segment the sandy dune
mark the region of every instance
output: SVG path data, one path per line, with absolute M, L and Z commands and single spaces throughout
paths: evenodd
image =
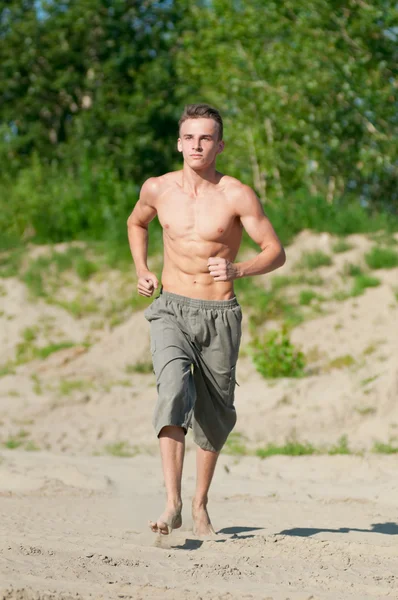
M 316 269 L 324 282 L 314 289 L 327 299 L 302 307 L 308 319 L 292 330 L 291 340 L 307 354 L 311 373 L 303 379 L 263 380 L 245 351 L 250 340 L 247 310 L 244 314 L 242 352 L 238 365 L 236 399 L 238 421 L 235 432 L 247 451 L 293 438 L 326 449 L 345 435 L 351 449 L 365 451 L 363 456 L 258 457 L 222 455 L 212 490 L 210 513 L 218 535 L 215 539 L 199 540 L 192 535 L 189 506 L 195 483 L 193 445 L 190 434 L 184 476 L 184 523 L 182 529 L 161 540 L 146 527 L 161 511 L 164 494 L 159 458 L 151 422 L 156 393 L 153 374 L 134 372 L 134 365 L 150 359 L 148 326 L 140 310 L 116 325 L 96 323 L 98 314 L 74 317 L 59 305 L 31 300 L 23 283 L 13 277 L 0 281 L 0 338 L 2 375 L 0 379 L 0 600 L 143 599 L 218 599 L 329 600 L 398 598 L 398 456 L 370 453 L 375 442 L 398 446 L 398 268 L 373 271 L 381 285 L 367 289 L 363 295 L 337 300 L 334 294 L 349 289 L 352 279 L 343 276 L 347 262 L 367 269 L 363 255 L 376 243 L 366 236 L 348 236 L 353 249 L 337 254 L 332 251 L 336 238 L 304 232 L 287 249 L 288 261 L 277 275 L 295 275 L 303 252 L 319 249 L 333 256 L 333 264 Z M 47 358 L 13 362 L 27 328 L 35 328 L 37 347 L 71 340 L 74 346 L 51 353 Z M 91 279 L 86 289 L 101 303 L 112 305 L 114 290 L 124 288 L 120 274 L 112 272 L 112 285 Z M 294 298 L 307 284 L 286 287 L 285 294 Z M 258 280 L 268 289 L 272 279 L 266 275 Z M 262 329 L 274 328 L 276 323 L 267 319 Z M 109 453 L 135 455 L 126 459 Z M 73 298 L 73 289 L 68 285 L 66 292 Z

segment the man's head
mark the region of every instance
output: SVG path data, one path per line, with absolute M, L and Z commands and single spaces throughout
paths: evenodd
M 206 104 L 192 104 L 186 106 L 179 122 L 178 150 L 183 153 L 184 159 L 193 169 L 202 169 L 210 165 L 224 148 L 223 135 L 223 123 L 220 113 L 214 108 Z

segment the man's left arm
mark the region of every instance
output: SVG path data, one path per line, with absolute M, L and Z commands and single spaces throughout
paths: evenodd
M 239 278 L 263 274 L 270 272 L 282 266 L 286 260 L 285 252 L 281 243 L 264 211 L 260 202 L 253 190 L 249 186 L 241 185 L 239 197 L 236 202 L 236 213 L 246 231 L 253 241 L 259 245 L 261 252 L 251 259 L 243 262 L 233 263 L 223 258 L 213 257 L 208 259 L 209 270 L 216 281 L 227 281 Z

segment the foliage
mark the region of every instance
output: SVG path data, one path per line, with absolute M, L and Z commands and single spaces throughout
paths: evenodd
M 282 446 L 277 445 L 272 443 L 263 448 L 258 448 L 256 451 L 256 455 L 261 458 L 265 458 L 276 455 L 283 455 L 296 456 L 311 455 L 317 452 L 316 448 L 310 443 L 302 443 L 294 440 L 288 442 Z
M 330 266 L 332 263 L 332 258 L 327 254 L 318 250 L 311 252 L 307 252 L 302 255 L 301 265 L 306 268 L 313 270 L 322 266 Z
M 113 166 L 128 179 L 142 179 L 144 173 L 165 171 L 172 158 L 171 136 L 175 134 L 175 89 L 174 46 L 185 11 L 183 6 L 163 0 L 127 3 L 122 0 L 94 0 L 44 1 L 39 4 L 33 0 L 10 0 L 0 8 L 0 50 L 2 101 L 0 112 L 1 137 L 7 140 L 7 145 L 1 144 L 0 156 L 7 157 L 19 168 L 34 151 L 46 157 L 47 162 L 77 166 L 84 152 Z
M 250 352 L 252 356 L 254 364 L 258 372 L 265 378 L 290 377 L 301 377 L 304 375 L 305 357 L 301 351 L 295 348 L 291 342 L 287 332 L 284 328 L 280 331 L 274 330 L 266 332 L 262 340 L 257 337 L 253 339 L 250 345 Z
M 313 299 L 318 298 L 319 298 L 318 294 L 317 294 L 312 290 L 303 290 L 300 292 L 299 301 L 300 305 L 309 305 Z
M 351 296 L 358 296 L 362 294 L 366 288 L 379 286 L 381 282 L 379 279 L 365 274 L 360 274 L 355 277 L 353 286 L 351 292 Z
M 328 452 L 329 455 L 334 455 L 341 454 L 345 455 L 350 454 L 352 453 L 349 447 L 347 435 L 342 435 L 339 439 L 337 444 L 329 449 Z
M 345 240 L 343 239 L 339 239 L 333 246 L 333 252 L 338 253 L 342 253 L 352 249 L 353 245 L 349 243 Z
M 374 269 L 389 268 L 393 268 L 398 266 L 398 252 L 392 248 L 386 247 L 380 247 L 374 246 L 365 256 L 366 262 L 370 268 Z
M 396 212 L 397 192 L 397 147 L 395 139 L 397 129 L 394 72 L 398 51 L 396 30 L 397 6 L 391 1 L 332 3 L 321 0 L 291 0 L 281 3 L 250 0 L 245 3 L 214 0 L 202 6 L 192 3 L 193 23 L 183 33 L 183 51 L 177 55 L 179 78 L 187 82 L 179 94 L 193 100 L 198 97 L 198 85 L 202 96 L 226 112 L 227 141 L 233 134 L 233 147 L 224 156 L 223 164 L 249 182 L 253 181 L 263 201 L 284 198 L 287 192 L 304 186 L 313 193 L 333 198 L 353 192 L 375 206 L 382 205 Z M 196 42 L 196 31 L 201 31 L 201 45 Z
M 0 82 L 2 93 L 0 113 L 0 251 L 21 241 L 52 242 L 74 239 L 106 240 L 110 257 L 130 257 L 126 237 L 126 219 L 137 201 L 142 182 L 149 176 L 159 175 L 182 165 L 175 148 L 178 118 L 185 103 L 203 101 L 215 104 L 224 115 L 226 148 L 219 158 L 219 168 L 255 188 L 278 235 L 286 245 L 303 228 L 343 235 L 359 232 L 397 229 L 397 128 L 394 72 L 398 53 L 396 30 L 397 5 L 388 0 L 379 0 L 370 4 L 354 1 L 336 5 L 320 0 L 271 3 L 249 0 L 243 3 L 220 0 L 194 2 L 161 0 L 127 3 L 120 0 L 54 1 L 12 0 L 0 4 Z M 150 249 L 159 248 L 162 236 L 156 219 L 150 226 Z M 89 276 L 91 267 L 82 264 L 81 273 Z M 0 261 L 0 273 L 11 273 L 15 266 L 4 269 Z

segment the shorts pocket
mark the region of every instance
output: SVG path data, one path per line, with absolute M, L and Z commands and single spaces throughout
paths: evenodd
M 230 373 L 230 375 L 228 391 L 228 396 L 233 399 L 235 389 L 236 381 L 236 365 L 235 365 L 231 368 Z

